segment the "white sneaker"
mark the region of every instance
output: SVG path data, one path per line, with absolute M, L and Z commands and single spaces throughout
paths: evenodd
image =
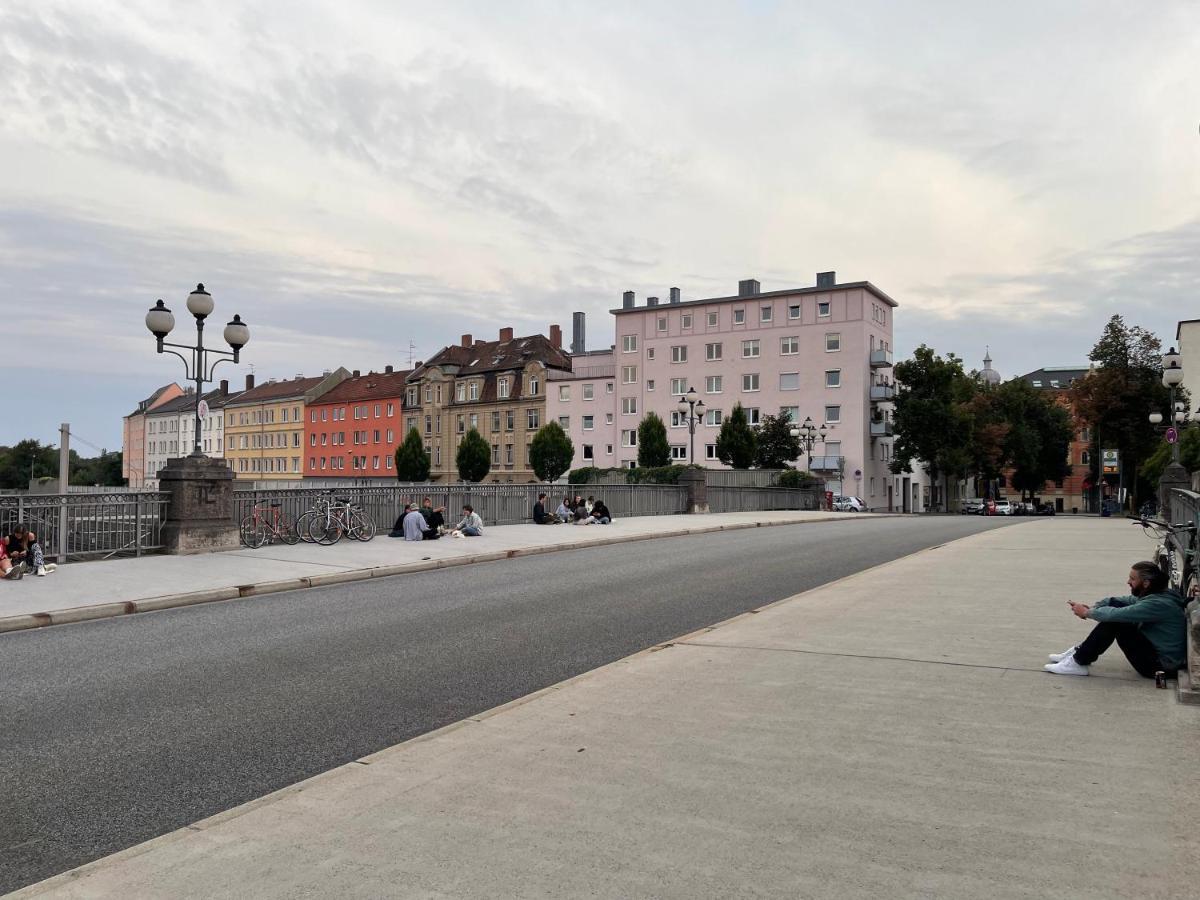
M 1051 654 L 1048 657 L 1051 663 L 1055 663 L 1059 662 L 1069 657 L 1072 657 L 1077 649 L 1077 646 L 1073 646 L 1059 653 Z
M 1044 670 L 1053 674 L 1065 675 L 1086 676 L 1090 675 L 1088 666 L 1081 665 L 1076 663 L 1073 655 L 1058 662 L 1044 666 Z
M 57 569 L 57 563 L 47 563 L 44 567 L 47 573 L 54 573 Z
M 38 567 L 37 566 L 36 575 L 39 577 L 43 577 L 47 575 L 46 567 L 43 565 Z

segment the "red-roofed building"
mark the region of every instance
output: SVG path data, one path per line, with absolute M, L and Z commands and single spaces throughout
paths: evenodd
M 395 452 L 405 435 L 403 429 L 403 404 L 408 371 L 394 371 L 389 365 L 383 373 L 353 374 L 306 408 L 304 475 L 311 478 L 395 478 Z

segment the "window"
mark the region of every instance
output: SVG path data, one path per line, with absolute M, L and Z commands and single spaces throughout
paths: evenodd
M 371 466 L 376 470 L 380 468 L 380 456 L 373 456 L 372 461 L 373 465 Z
M 394 431 L 388 428 L 386 437 L 388 443 L 394 443 Z
M 583 384 L 583 400 L 594 400 L 594 384 Z
M 390 470 L 393 466 L 393 456 L 389 455 L 385 457 L 385 468 Z
M 611 456 L 613 453 L 613 445 L 606 445 L 606 455 Z
M 472 381 L 469 385 L 469 399 L 473 401 L 478 400 L 479 396 L 479 386 L 478 382 Z
M 373 443 L 379 443 L 381 438 L 381 431 L 377 429 L 373 433 Z
M 830 301 L 818 301 L 817 306 L 817 311 L 818 317 L 829 317 L 831 314 L 831 306 Z
M 671 346 L 672 363 L 687 363 L 687 346 L 684 345 Z
M 1090 461 L 1090 456 L 1088 451 L 1084 450 L 1081 454 L 1081 465 L 1088 465 Z
M 836 388 L 841 386 L 840 377 L 840 369 L 833 370 L 825 370 L 825 386 L 828 388 Z
M 314 433 L 310 435 L 310 446 L 315 447 L 317 444 L 317 435 Z
M 558 422 L 560 426 L 565 431 L 569 429 L 569 416 L 558 416 Z
M 529 392 L 530 396 L 537 396 L 539 393 L 539 380 L 537 376 L 531 376 L 529 379 Z
M 514 459 L 513 448 L 513 444 L 505 444 L 505 465 L 512 465 Z
M 832 424 L 840 423 L 840 406 L 825 406 L 825 422 Z
M 637 444 L 637 433 L 635 429 L 630 429 L 628 430 L 622 430 L 621 434 L 622 444 L 623 447 L 635 447 Z
M 614 393 L 614 384 L 611 382 L 607 382 L 605 385 L 605 390 L 606 394 L 610 394 Z M 635 376 L 636 378 L 636 371 Z
M 311 423 L 317 423 L 317 412 L 315 409 L 310 411 L 310 419 Z M 315 466 L 315 461 L 314 464 Z
M 583 454 L 582 458 L 586 460 L 590 460 L 594 459 L 594 452 L 593 445 L 588 445 L 584 444 L 583 447 Z
M 540 411 L 535 408 L 527 409 L 527 430 L 537 430 L 540 426 Z
M 457 415 L 457 433 L 461 434 L 465 433 L 465 415 Z
M 646 356 L 648 360 L 655 360 L 655 348 L 649 347 L 646 351 Z
M 718 327 L 718 312 L 711 311 L 707 313 L 707 323 L 708 327 Z
M 510 383 L 508 378 L 500 378 L 497 383 L 498 385 L 498 397 L 502 399 L 506 399 L 509 397 L 510 387 Z
M 624 335 L 622 338 L 622 352 L 627 353 L 637 352 L 637 335 Z
M 593 430 L 594 426 L 594 416 L 590 415 L 584 415 L 582 418 L 582 424 L 583 430 Z
M 826 352 L 833 352 L 840 351 L 841 345 L 840 333 L 828 333 L 825 335 L 826 341 Z
M 389 418 L 394 415 L 394 404 L 390 402 L 387 405 L 386 414 Z
M 723 382 L 723 376 L 717 375 L 710 375 L 705 377 L 705 392 L 709 394 L 718 394 L 722 392 Z
M 781 338 L 780 345 L 780 351 L 781 355 L 794 355 L 799 353 L 799 343 L 798 336 L 789 336 Z
M 788 319 L 798 320 L 801 316 L 801 308 L 800 304 L 791 304 L 788 308 Z
M 760 341 L 757 339 L 742 341 L 742 358 L 756 358 L 760 356 Z
M 723 419 L 722 411 L 719 409 L 708 409 L 705 415 L 705 424 L 709 426 L 721 426 Z
M 716 361 L 722 359 L 722 342 L 715 342 L 705 344 L 705 357 L 707 361 Z
M 670 445 L 671 459 L 676 460 L 687 460 L 687 447 L 684 445 Z
M 456 385 L 456 401 L 461 402 L 465 402 L 466 398 L 466 383 L 461 382 Z
M 377 418 L 381 416 L 381 404 L 374 404 L 374 417 Z
M 559 401 L 570 401 L 570 385 L 559 385 Z
M 637 397 L 622 397 L 622 415 L 637 415 Z
M 500 465 L 500 445 L 495 443 L 491 445 L 492 457 L 492 465 Z
M 799 422 L 799 408 L 796 406 L 782 406 L 780 409 L 780 418 L 785 419 L 790 422 Z
M 688 314 L 682 314 L 681 319 L 681 328 L 686 329 L 692 329 L 692 316 L 689 312 Z
M 469 418 L 470 418 L 470 428 L 478 430 L 478 413 L 472 413 Z M 364 436 L 365 438 L 365 431 Z
M 497 432 L 501 430 L 501 417 L 499 411 L 493 411 L 491 415 L 492 425 L 491 427 L 493 432 Z
M 506 413 L 506 424 L 505 431 L 513 431 L 515 427 L 515 410 L 508 410 Z
M 668 328 L 668 319 L 664 316 L 657 318 L 657 330 L 660 332 L 666 332 Z
M 655 379 L 647 379 L 646 384 L 646 391 L 655 391 Z
M 671 381 L 671 393 L 674 395 L 681 395 L 686 393 L 687 389 L 686 378 L 673 378 Z
M 614 414 L 611 412 L 605 412 L 605 425 L 612 425 L 614 420 Z
M 759 374 L 744 374 L 742 377 L 742 392 L 752 392 L 760 390 Z
M 779 377 L 779 389 L 782 391 L 792 391 L 799 390 L 800 386 L 800 377 L 797 371 L 792 373 L 781 373 Z
M 760 424 L 760 410 L 756 407 L 746 407 L 745 410 L 747 416 L 748 424 L 752 426 L 756 426 Z
M 637 382 L 637 366 L 624 366 L 622 369 L 622 383 L 627 384 L 632 384 Z
M 735 309 L 733 313 L 733 323 L 736 325 L 740 325 L 745 323 L 745 309 Z
M 442 404 L 442 384 L 435 385 L 435 400 L 437 404 Z
M 670 425 L 671 427 L 676 428 L 684 427 L 686 424 L 686 414 L 680 412 L 676 410 L 671 412 Z
M 773 311 L 773 307 L 769 306 L 762 306 L 760 309 L 760 321 L 763 323 L 767 323 L 772 321 Z

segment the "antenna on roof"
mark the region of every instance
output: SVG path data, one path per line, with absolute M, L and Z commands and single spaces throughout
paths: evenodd
M 409 370 L 413 369 L 413 364 L 416 346 L 414 342 L 410 339 L 408 348 L 409 354 Z

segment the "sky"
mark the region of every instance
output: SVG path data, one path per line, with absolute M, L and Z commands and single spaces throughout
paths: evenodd
M 0 366 L 15 402 L 0 424 L 0 445 L 31 437 L 56 445 L 59 423 L 69 421 L 80 453 L 120 446 L 121 419 L 158 386 L 184 377 L 179 359 L 156 355 L 143 315 L 161 297 L 176 313 L 176 339 L 195 338 L 184 298 L 201 281 L 216 300 L 209 343 L 236 312 L 252 330 L 240 365 L 220 365 L 217 378 L 285 378 L 341 366 L 365 371 L 425 358 L 463 333 L 493 339 L 502 326 L 530 335 L 559 322 L 569 343 L 572 311 L 586 312 L 589 349 L 609 346 L 622 291 L 663 297 L 676 285 L 687 299 L 734 294 L 739 279 L 757 277 L 765 290 L 814 285 L 816 271 L 836 270 L 839 281 L 869 280 L 896 299 L 895 348 L 898 360 L 922 342 L 980 368 L 986 345 L 1004 377 L 1046 366 L 1080 364 L 1114 312 L 1172 342 L 1177 320 L 1200 317 L 1200 10 L 1189 2 L 767 2 L 480 2 L 379 0 L 216 2 L 9 2 L 0 3 L 0 297 L 7 312 Z

